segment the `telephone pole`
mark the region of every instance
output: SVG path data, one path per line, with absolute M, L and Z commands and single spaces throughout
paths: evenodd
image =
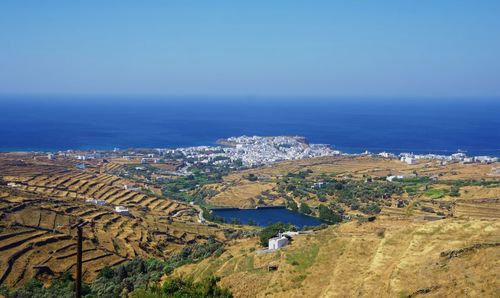
M 76 279 L 75 294 L 76 298 L 81 298 L 82 280 L 82 254 L 83 232 L 83 227 L 89 222 L 85 221 L 84 221 L 73 226 L 72 228 L 76 228 L 77 230 L 77 249 L 76 270 Z

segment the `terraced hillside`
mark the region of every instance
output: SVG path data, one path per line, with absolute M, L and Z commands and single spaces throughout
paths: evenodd
M 125 206 L 130 207 L 145 207 L 154 212 L 160 212 L 165 215 L 172 215 L 181 211 L 190 209 L 190 207 L 171 200 L 161 199 L 154 196 L 149 196 L 138 191 L 125 189 L 126 182 L 120 178 L 109 174 L 94 173 L 83 171 L 72 170 L 65 173 L 32 175 L 26 173 L 15 176 L 11 175 L 2 177 L 8 183 L 14 183 L 16 188 L 45 196 L 64 198 L 71 198 L 83 200 L 90 199 L 104 200 L 108 204 Z
M 76 249 L 75 232 L 69 228 L 81 219 L 90 223 L 84 229 L 84 279 L 90 282 L 103 267 L 116 265 L 136 257 L 163 259 L 182 249 L 185 245 L 204 242 L 212 235 L 221 240 L 225 239 L 223 231 L 217 228 L 198 224 L 198 211 L 189 205 L 123 188 L 129 182 L 117 177 L 91 169 L 79 170 L 70 164 L 59 164 L 25 158 L 21 161 L 16 154 L 15 158 L 0 158 L 0 251 L 0 284 L 15 286 L 21 285 L 34 276 L 47 280 L 66 271 L 74 272 Z M 114 211 L 114 205 L 129 206 L 130 215 L 120 214 Z M 90 198 L 103 200 L 107 203 L 103 206 L 85 202 Z
M 436 161 L 428 160 L 423 160 L 414 165 L 409 165 L 398 160 L 378 158 L 365 156 L 337 156 L 331 157 L 312 158 L 301 160 L 280 162 L 268 167 L 263 167 L 234 172 L 224 177 L 224 183 L 203 186 L 207 190 L 215 191 L 215 195 L 207 198 L 207 202 L 213 205 L 219 206 L 251 208 L 260 205 L 281 205 L 285 203 L 282 196 L 277 191 L 279 187 L 278 182 L 288 175 L 295 174 L 305 171 L 310 171 L 309 179 L 319 181 L 325 176 L 340 180 L 365 180 L 367 177 L 384 180 L 386 176 L 393 175 L 408 177 L 418 176 L 432 177 L 439 180 L 453 181 L 464 180 L 487 180 L 500 179 L 500 176 L 492 174 L 497 165 L 493 164 L 467 164 L 455 163 L 443 165 Z M 476 196 L 480 198 L 487 198 L 500 195 L 500 188 L 497 187 L 494 191 L 484 192 L 487 188 L 471 190 L 467 197 Z M 311 200 L 306 203 L 316 203 Z M 251 175 L 255 179 L 248 179 Z

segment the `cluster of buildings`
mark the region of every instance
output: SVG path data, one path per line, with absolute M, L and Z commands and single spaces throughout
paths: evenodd
M 304 137 L 296 136 L 275 136 L 271 137 L 251 136 L 240 136 L 219 140 L 220 146 L 204 146 L 186 147 L 171 149 L 152 149 L 128 150 L 120 150 L 116 148 L 112 151 L 63 151 L 48 154 L 47 159 L 55 159 L 59 157 L 73 158 L 81 161 L 110 158 L 121 158 L 129 160 L 136 160 L 142 164 L 155 163 L 162 163 L 168 160 L 182 161 L 184 166 L 175 172 L 179 174 L 190 174 L 188 169 L 192 164 L 232 165 L 236 162 L 244 166 L 250 167 L 270 164 L 281 161 L 301 159 L 315 157 L 341 155 L 359 155 L 343 153 L 337 150 L 333 150 L 328 144 L 309 144 Z M 373 153 L 366 151 L 361 155 L 379 156 L 384 158 L 397 159 L 408 164 L 415 164 L 420 160 L 439 160 L 444 164 L 453 162 L 472 163 L 493 163 L 498 161 L 498 157 L 484 156 L 469 157 L 463 152 L 447 155 L 402 153 L 398 155 L 389 152 Z
M 376 154 L 379 156 L 384 158 L 388 158 L 399 159 L 403 162 L 410 164 L 416 164 L 420 160 L 440 160 L 443 164 L 455 162 L 468 163 L 493 163 L 498 161 L 498 157 L 484 156 L 476 156 L 468 157 L 464 152 L 459 152 L 449 155 L 427 154 L 423 154 L 403 153 L 396 155 L 392 153 L 384 152 Z
M 248 136 L 242 136 L 238 137 L 232 137 L 220 141 L 224 146 L 201 146 L 180 148 L 160 151 L 166 156 L 179 157 L 193 163 L 199 163 L 219 165 L 224 165 L 231 164 L 240 160 L 243 166 L 255 166 L 271 164 L 278 161 L 291 160 L 322 156 L 329 156 L 341 154 L 341 151 L 332 150 L 329 145 L 319 144 L 308 144 L 303 137 L 292 137 L 284 136 L 270 137 Z
M 130 216 L 131 214 L 128 208 L 127 208 L 123 206 L 114 206 L 114 211 L 119 214 L 127 216 Z M 92 199 L 86 199 L 86 203 L 103 206 L 106 205 L 106 201 L 104 200 L 95 199 L 91 198 Z
M 223 149 L 226 155 L 232 160 L 240 159 L 244 166 L 254 166 L 270 164 L 280 161 L 301 159 L 314 157 L 338 155 L 342 153 L 336 150 L 332 150 L 329 145 L 321 144 L 308 144 L 303 137 L 276 136 L 278 137 L 241 136 L 239 137 L 232 137 L 227 139 L 226 142 L 234 146 Z

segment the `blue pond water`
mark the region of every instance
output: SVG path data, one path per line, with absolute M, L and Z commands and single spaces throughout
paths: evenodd
M 319 219 L 291 211 L 285 208 L 260 208 L 258 209 L 213 209 L 213 215 L 214 215 L 223 217 L 226 221 L 230 221 L 233 219 L 238 219 L 243 224 L 248 224 L 251 219 L 260 226 L 266 226 L 270 224 L 280 222 L 293 224 L 299 228 L 306 226 L 316 226 L 322 223 Z

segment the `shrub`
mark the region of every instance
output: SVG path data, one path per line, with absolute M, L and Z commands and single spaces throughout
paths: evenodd
M 330 223 L 338 223 L 342 221 L 342 218 L 340 214 L 332 210 L 326 206 L 322 204 L 320 205 L 319 206 L 319 218 L 323 220 Z
M 453 197 L 456 197 L 460 196 L 459 187 L 460 186 L 452 185 L 450 189 L 450 191 L 449 195 Z
M 311 214 L 312 210 L 311 209 L 308 205 L 309 204 L 303 203 L 302 202 L 299 209 L 300 213 L 307 214 Z
M 377 204 L 372 202 L 372 203 L 369 204 L 361 209 L 362 212 L 366 214 L 376 214 L 380 213 L 381 209 Z
M 293 200 L 291 199 L 287 201 L 287 208 L 291 210 L 292 211 L 296 212 L 298 211 L 298 207 L 296 202 Z

